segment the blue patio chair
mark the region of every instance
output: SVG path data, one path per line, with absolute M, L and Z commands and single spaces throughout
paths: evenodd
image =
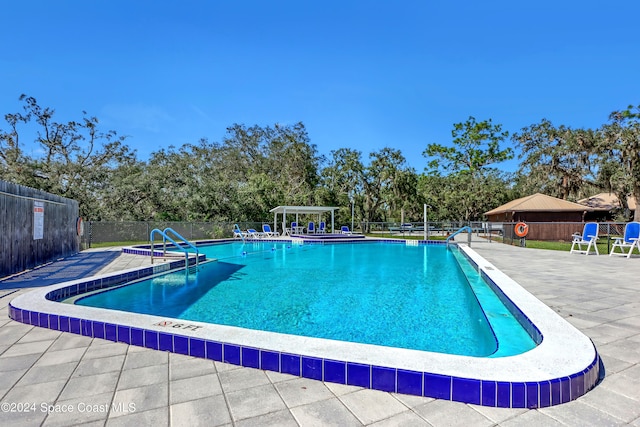
M 300 227 L 299 227 L 297 222 L 291 222 L 290 233 L 293 234 L 299 234 L 300 232 Z
M 307 234 L 315 234 L 316 230 L 315 229 L 315 223 L 313 222 L 309 222 L 308 225 L 307 230 Z
M 630 258 L 635 247 L 640 251 L 640 222 L 631 222 L 625 225 L 624 237 L 616 237 L 609 255 L 622 255 Z M 620 252 L 616 252 L 616 248 L 620 248 Z M 625 253 L 626 248 L 630 249 Z
M 350 235 L 352 234 L 348 226 L 341 226 L 341 233 L 344 234 Z
M 233 233 L 233 237 L 234 239 L 237 238 L 243 239 L 247 237 L 248 235 L 247 233 L 242 231 L 236 223 L 234 226 Z
M 573 239 L 571 248 L 570 253 L 584 253 L 587 255 L 590 253 L 592 246 L 595 251 L 596 255 L 600 255 L 599 254 L 596 241 L 598 239 L 599 223 L 591 222 L 585 224 L 583 230 L 583 234 L 573 234 Z M 587 245 L 586 251 L 582 249 L 582 245 Z M 577 244 L 578 249 L 574 249 Z
M 326 233 L 326 223 L 324 222 L 320 222 L 319 225 L 317 232 L 322 234 Z
M 273 231 L 272 230 L 269 224 L 264 224 L 262 225 L 263 235 L 265 237 L 279 237 L 279 232 Z
M 247 234 L 248 238 L 253 239 L 260 239 L 264 237 L 264 234 L 259 232 L 254 229 L 247 229 Z

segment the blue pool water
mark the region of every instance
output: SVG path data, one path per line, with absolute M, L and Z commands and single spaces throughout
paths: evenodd
M 487 285 L 460 255 L 442 245 L 407 246 L 403 244 L 374 243 L 306 245 L 268 242 L 237 243 L 200 246 L 200 252 L 218 260 L 201 264 L 198 274 L 171 273 L 79 299 L 76 304 L 276 332 L 347 341 L 471 356 L 503 356 L 520 353 L 533 348 L 535 344 Z

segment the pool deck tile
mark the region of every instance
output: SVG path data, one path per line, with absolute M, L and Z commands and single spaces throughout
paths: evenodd
M 363 425 L 355 416 L 344 404 L 343 402 L 336 397 L 332 398 L 326 399 L 293 408 L 290 410 L 298 424 L 301 426 L 342 426 L 346 427 L 353 426 L 361 426 Z
M 392 395 L 378 392 L 370 389 L 363 389 L 340 397 L 340 401 L 365 425 L 384 420 L 391 417 L 406 411 L 408 409 Z
M 323 383 L 319 381 L 302 378 L 298 378 L 293 380 L 276 383 L 275 386 L 278 392 L 283 399 L 288 408 L 293 408 L 299 406 L 304 405 L 318 401 L 335 397 Z
M 171 425 L 199 426 L 213 426 L 230 425 L 231 419 L 228 408 L 223 395 L 217 395 L 200 399 L 192 400 L 171 405 L 169 410 L 170 422 Z M 161 422 L 156 424 L 144 423 L 141 425 L 153 425 L 157 426 L 170 425 L 167 421 Z M 133 425 L 133 423 L 128 424 L 122 424 L 128 426 Z M 165 408 L 165 415 L 168 413 Z
M 497 425 L 502 426 L 539 425 L 543 426 L 640 425 L 640 316 L 637 311 L 640 306 L 640 258 L 577 255 L 563 252 L 535 250 L 473 240 L 472 248 L 592 339 L 604 362 L 605 378 L 594 389 L 576 400 L 557 406 L 531 410 L 480 406 L 366 389 L 348 384 L 348 372 L 346 364 L 322 364 L 315 360 L 286 360 L 293 371 L 300 365 L 303 376 L 317 377 L 320 371 L 330 383 L 222 363 L 222 348 L 207 344 L 204 350 L 209 360 L 190 357 L 189 352 L 203 353 L 200 344 L 177 343 L 184 354 L 173 354 L 127 344 L 133 338 L 138 343 L 163 346 L 163 335 L 148 338 L 136 331 L 104 328 L 106 340 L 50 330 L 16 322 L 8 318 L 8 304 L 14 298 L 36 287 L 53 283 L 48 278 L 70 265 L 88 261 L 94 269 L 91 274 L 111 272 L 149 264 L 149 258 L 106 250 L 83 252 L 78 260 L 68 259 L 0 282 L 0 403 L 36 403 L 36 412 L 0 412 L 0 425 L 110 425 L 262 425 L 355 425 Z M 513 391 L 498 384 L 480 387 L 480 399 L 494 399 L 497 406 L 510 399 L 527 404 L 529 385 Z M 260 363 L 264 369 L 281 363 L 280 354 L 267 352 L 241 354 L 229 348 L 232 362 Z M 429 384 L 410 372 L 397 371 L 397 388 L 414 391 Z M 549 383 L 549 400 L 566 400 L 566 394 L 581 387 L 567 380 Z M 32 323 L 60 321 L 60 329 L 67 330 L 71 327 L 81 332 L 80 321 L 32 318 Z M 452 393 L 478 394 L 476 384 L 459 383 L 452 379 Z M 74 407 L 74 413 L 46 412 L 40 406 L 43 402 L 46 408 Z M 78 411 L 90 405 L 113 410 Z M 357 368 L 357 382 L 363 381 Z

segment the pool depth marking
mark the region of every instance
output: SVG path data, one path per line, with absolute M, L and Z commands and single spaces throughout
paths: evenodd
M 187 331 L 196 331 L 204 328 L 203 326 L 195 325 L 182 322 L 183 323 L 178 323 L 173 321 L 163 320 L 163 321 L 152 324 L 152 326 L 156 326 L 182 330 Z

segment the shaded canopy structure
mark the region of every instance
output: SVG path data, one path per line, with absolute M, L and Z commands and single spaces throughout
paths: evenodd
M 333 233 L 335 229 L 334 224 L 334 211 L 340 208 L 336 207 L 310 206 L 279 206 L 270 210 L 270 212 L 274 214 L 274 230 L 278 230 L 277 224 L 278 222 L 278 215 L 281 215 L 281 226 L 280 231 L 284 232 L 286 228 L 286 221 L 287 215 L 295 215 L 295 221 L 299 224 L 299 215 L 317 215 L 318 219 L 318 222 L 320 222 L 323 214 L 330 212 L 331 214 L 331 225 L 330 232 Z

